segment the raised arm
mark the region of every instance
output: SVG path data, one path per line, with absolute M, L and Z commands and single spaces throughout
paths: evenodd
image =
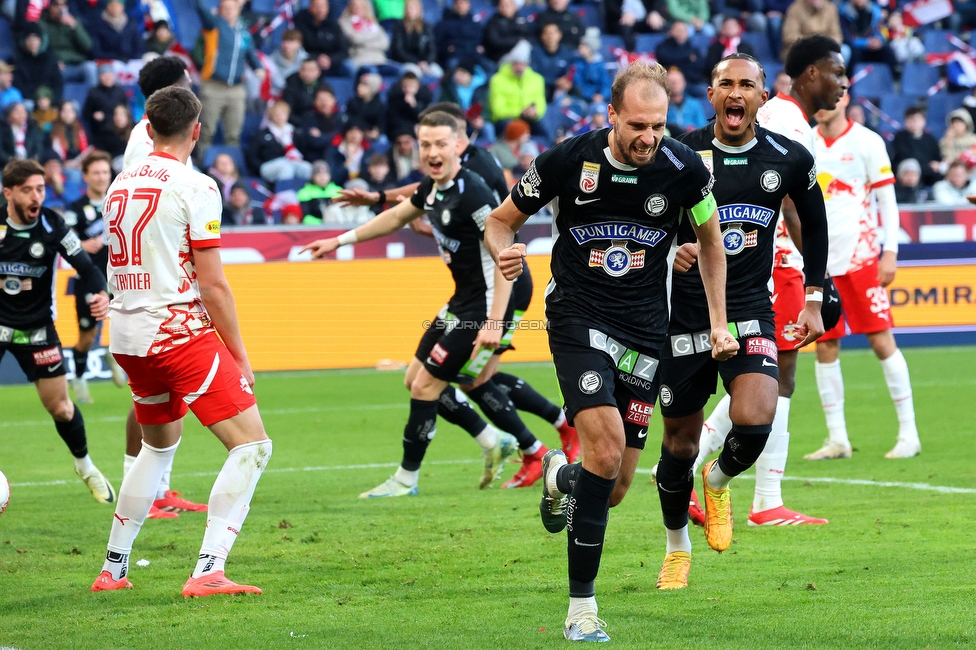
M 314 259 L 318 259 L 335 250 L 342 245 L 371 240 L 391 233 L 401 228 L 410 221 L 423 214 L 423 210 L 416 207 L 409 201 L 404 201 L 381 213 L 365 224 L 338 236 L 314 241 L 303 248 L 301 252 L 311 251 Z

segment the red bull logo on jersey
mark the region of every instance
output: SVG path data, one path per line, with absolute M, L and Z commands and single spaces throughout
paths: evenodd
M 845 194 L 855 198 L 858 196 L 856 188 L 854 185 L 838 179 L 827 173 L 821 173 L 817 175 L 817 181 L 821 188 L 825 200 Z

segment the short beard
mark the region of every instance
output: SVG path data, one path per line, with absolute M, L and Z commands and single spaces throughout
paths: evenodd
M 18 219 L 23 223 L 28 225 L 34 223 L 40 215 L 40 210 L 38 213 L 38 217 L 31 217 L 26 209 L 15 203 L 14 202 L 13 206 L 17 215 Z
M 640 163 L 632 159 L 629 148 L 625 147 L 615 127 L 612 132 L 620 154 L 623 159 L 621 162 L 636 168 L 648 167 L 652 165 L 656 159 L 656 155 L 661 145 L 662 139 L 658 139 L 655 146 L 646 162 Z

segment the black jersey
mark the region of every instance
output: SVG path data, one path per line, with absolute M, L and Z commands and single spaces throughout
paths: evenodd
M 461 154 L 461 162 L 463 167 L 474 172 L 479 175 L 496 195 L 499 202 L 508 194 L 508 188 L 502 168 L 493 155 L 485 149 L 472 144 Z
M 2 287 L 0 294 L 0 325 L 21 329 L 34 328 L 53 322 L 53 289 L 57 255 L 61 254 L 81 275 L 86 287 L 93 293 L 106 290 L 105 281 L 81 246 L 78 236 L 67 227 L 60 215 L 47 208 L 42 208 L 39 216 L 32 226 L 24 227 L 9 222 L 6 208 L 0 212 L 0 280 Z
M 103 238 L 105 227 L 102 216 L 102 202 L 93 203 L 86 194 L 69 205 L 63 216 L 65 223 L 77 234 L 79 239 L 83 241 L 94 238 Z M 89 254 L 94 264 L 103 274 L 107 276 L 108 252 L 108 246 L 106 245 L 96 253 Z
M 546 315 L 552 325 L 572 324 L 599 325 L 606 331 L 641 345 L 657 347 L 663 343 L 668 325 L 666 282 L 668 270 L 667 259 L 682 210 L 695 207 L 711 193 L 712 177 L 699 156 L 685 145 L 665 137 L 652 164 L 637 169 L 613 159 L 607 142 L 610 130 L 604 129 L 565 140 L 537 157 L 510 194 L 520 212 L 532 215 L 552 200 L 557 237 L 552 250 L 551 267 L 553 279 L 547 291 Z
M 425 176 L 410 201 L 417 209 L 423 209 L 432 226 L 434 238 L 455 282 L 455 292 L 447 305 L 454 315 L 485 318 L 490 311 L 494 289 L 494 263 L 483 243 L 485 219 L 498 204 L 493 192 L 478 174 L 463 168 L 446 186 L 437 187 L 431 178 Z
M 777 219 L 783 198 L 789 195 L 805 223 L 821 220 L 826 234 L 823 196 L 817 183 L 814 159 L 804 146 L 784 136 L 757 126 L 755 139 L 743 146 L 731 147 L 715 140 L 713 124 L 677 137 L 698 153 L 713 172 L 715 180 L 713 191 L 717 203 L 727 263 L 726 309 L 729 320 L 752 318 L 773 312 L 768 285 L 772 271 Z M 671 305 L 677 314 L 682 305 L 708 307 L 697 262 L 687 273 L 674 273 Z M 679 228 L 677 245 L 696 241 L 696 233 L 686 220 Z M 811 250 L 810 261 L 818 257 Z

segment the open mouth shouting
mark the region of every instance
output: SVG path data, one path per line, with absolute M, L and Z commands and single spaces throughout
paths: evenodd
M 428 161 L 427 166 L 431 177 L 438 178 L 442 176 L 444 169 L 444 161 L 439 159 L 436 160 Z
M 732 105 L 727 105 L 725 109 L 725 121 L 728 128 L 734 130 L 738 129 L 744 125 L 746 112 L 744 106 Z

